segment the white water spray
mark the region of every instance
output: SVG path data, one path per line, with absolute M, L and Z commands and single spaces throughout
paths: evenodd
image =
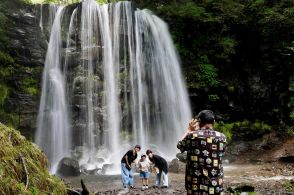
M 45 64 L 42 83 L 42 91 L 38 119 L 38 127 L 36 137 L 36 142 L 45 152 L 51 164 L 51 172 L 56 172 L 57 164 L 64 156 L 69 156 L 71 140 L 67 106 L 65 95 L 64 79 L 61 70 L 61 58 L 60 54 L 61 44 L 61 36 L 60 32 L 61 26 L 60 20 L 61 21 L 64 9 L 61 6 L 58 10 L 52 27 L 50 39 L 46 56 Z
M 71 116 L 73 128 L 70 133 L 68 123 L 65 129 L 69 136 L 62 137 L 76 149 L 80 145 L 83 149 L 80 163 L 90 169 L 97 167 L 98 159 L 102 158 L 108 163 L 118 164 L 124 152 L 137 144 L 141 144 L 143 150 L 150 148 L 170 159 L 175 157 L 177 140 L 185 128 L 191 116 L 188 97 L 184 82 L 181 73 L 178 57 L 166 25 L 162 20 L 147 10 L 135 10 L 131 2 L 121 2 L 103 5 L 99 5 L 93 0 L 86 0 L 78 7 L 72 10 L 69 27 L 67 32 L 65 48 L 61 49 L 56 46 L 61 44 L 60 36 L 61 30 L 59 26 L 61 19 L 62 11 L 58 11 L 53 24 L 43 77 L 43 85 L 39 116 L 37 143 L 48 142 L 43 147 L 52 164 L 57 163 L 52 156 L 56 150 L 53 145 L 59 145 L 59 139 L 44 141 L 48 135 L 62 133 L 52 129 L 53 124 L 59 123 L 57 118 L 53 118 L 46 113 L 50 110 L 62 110 L 63 117 Z M 54 91 L 48 92 L 51 74 L 60 76 L 58 81 L 61 94 L 57 95 Z M 80 58 L 78 62 L 74 64 L 71 58 L 77 55 L 69 55 L 74 50 L 79 53 Z M 65 59 L 62 63 L 58 57 L 58 62 L 49 62 L 59 56 L 63 56 L 65 52 Z M 59 67 L 49 74 L 50 67 L 54 64 Z M 75 132 L 75 139 L 83 141 L 71 141 L 71 132 Z M 80 15 L 80 22 L 73 24 L 74 19 Z M 52 102 L 59 102 L 62 101 L 57 109 Z M 60 67 L 64 67 L 64 73 L 60 73 Z M 67 74 L 73 78 L 64 79 Z M 80 37 L 74 40 L 70 37 Z M 81 29 L 78 33 L 75 29 Z M 59 98 L 64 96 L 69 98 Z

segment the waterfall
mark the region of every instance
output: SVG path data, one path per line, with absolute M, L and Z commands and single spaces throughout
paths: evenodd
M 87 169 L 101 168 L 105 164 L 119 164 L 122 155 L 136 144 L 142 145 L 143 152 L 149 148 L 169 159 L 175 157 L 177 141 L 185 129 L 191 116 L 188 97 L 181 71 L 178 56 L 169 33 L 167 25 L 150 11 L 136 9 L 131 2 L 122 2 L 100 5 L 93 0 L 82 1 L 82 6 L 59 8 L 52 27 L 43 76 L 42 96 L 40 105 L 37 136 L 36 141 L 47 154 L 52 165 L 57 164 L 61 157 L 71 154 L 80 161 L 81 166 Z M 65 143 L 72 147 L 62 148 L 60 152 L 56 147 Z M 107 173 L 117 173 L 117 167 L 113 166 Z M 65 33 L 65 44 L 61 44 L 61 33 Z M 61 20 L 64 12 L 71 13 L 64 16 L 69 18 Z M 63 116 L 51 115 L 52 112 L 61 114 Z M 67 26 L 66 21 L 70 21 L 68 27 L 62 27 Z M 57 126 L 62 128 L 57 130 Z
M 61 22 L 64 11 L 63 7 L 59 7 L 52 26 L 50 40 L 48 47 L 43 74 L 42 87 L 42 92 L 39 111 L 36 139 L 36 143 L 43 149 L 51 163 L 51 171 L 55 173 L 57 164 L 61 158 L 70 155 L 70 150 L 71 138 L 70 133 L 67 104 L 65 96 L 64 77 L 61 68 L 61 52 L 60 54 L 61 46 Z
M 42 33 L 47 36 L 48 35 L 50 35 L 51 30 L 57 11 L 59 6 L 54 4 L 47 4 L 46 6 L 43 4 L 39 4 L 39 26 L 41 30 Z M 47 37 L 48 40 L 51 37 Z
M 39 26 L 41 30 L 42 34 L 43 32 L 43 4 L 40 4 L 40 15 Z

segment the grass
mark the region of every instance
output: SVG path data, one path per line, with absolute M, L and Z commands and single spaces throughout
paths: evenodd
M 0 155 L 0 194 L 56 194 L 61 195 L 66 194 L 66 189 L 64 183 L 58 178 L 50 175 L 47 170 L 47 166 L 48 162 L 46 157 L 38 147 L 32 143 L 26 140 L 19 132 L 0 123 L 0 148 L 1 146 Z

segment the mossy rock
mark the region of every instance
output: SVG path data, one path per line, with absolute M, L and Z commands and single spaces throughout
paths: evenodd
M 66 194 L 66 188 L 63 182 L 58 178 L 49 174 L 47 167 L 48 161 L 46 157 L 38 147 L 34 144 L 26 140 L 19 132 L 0 123 L 0 190 L 0 194 L 57 194 L 59 195 Z

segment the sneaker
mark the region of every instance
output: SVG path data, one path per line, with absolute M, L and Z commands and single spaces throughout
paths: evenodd
M 144 189 L 148 189 L 148 185 L 144 187 L 146 188 Z
M 146 189 L 145 186 L 142 186 L 142 191 L 144 191 Z
M 130 189 L 135 189 L 135 187 L 134 186 L 130 186 Z

